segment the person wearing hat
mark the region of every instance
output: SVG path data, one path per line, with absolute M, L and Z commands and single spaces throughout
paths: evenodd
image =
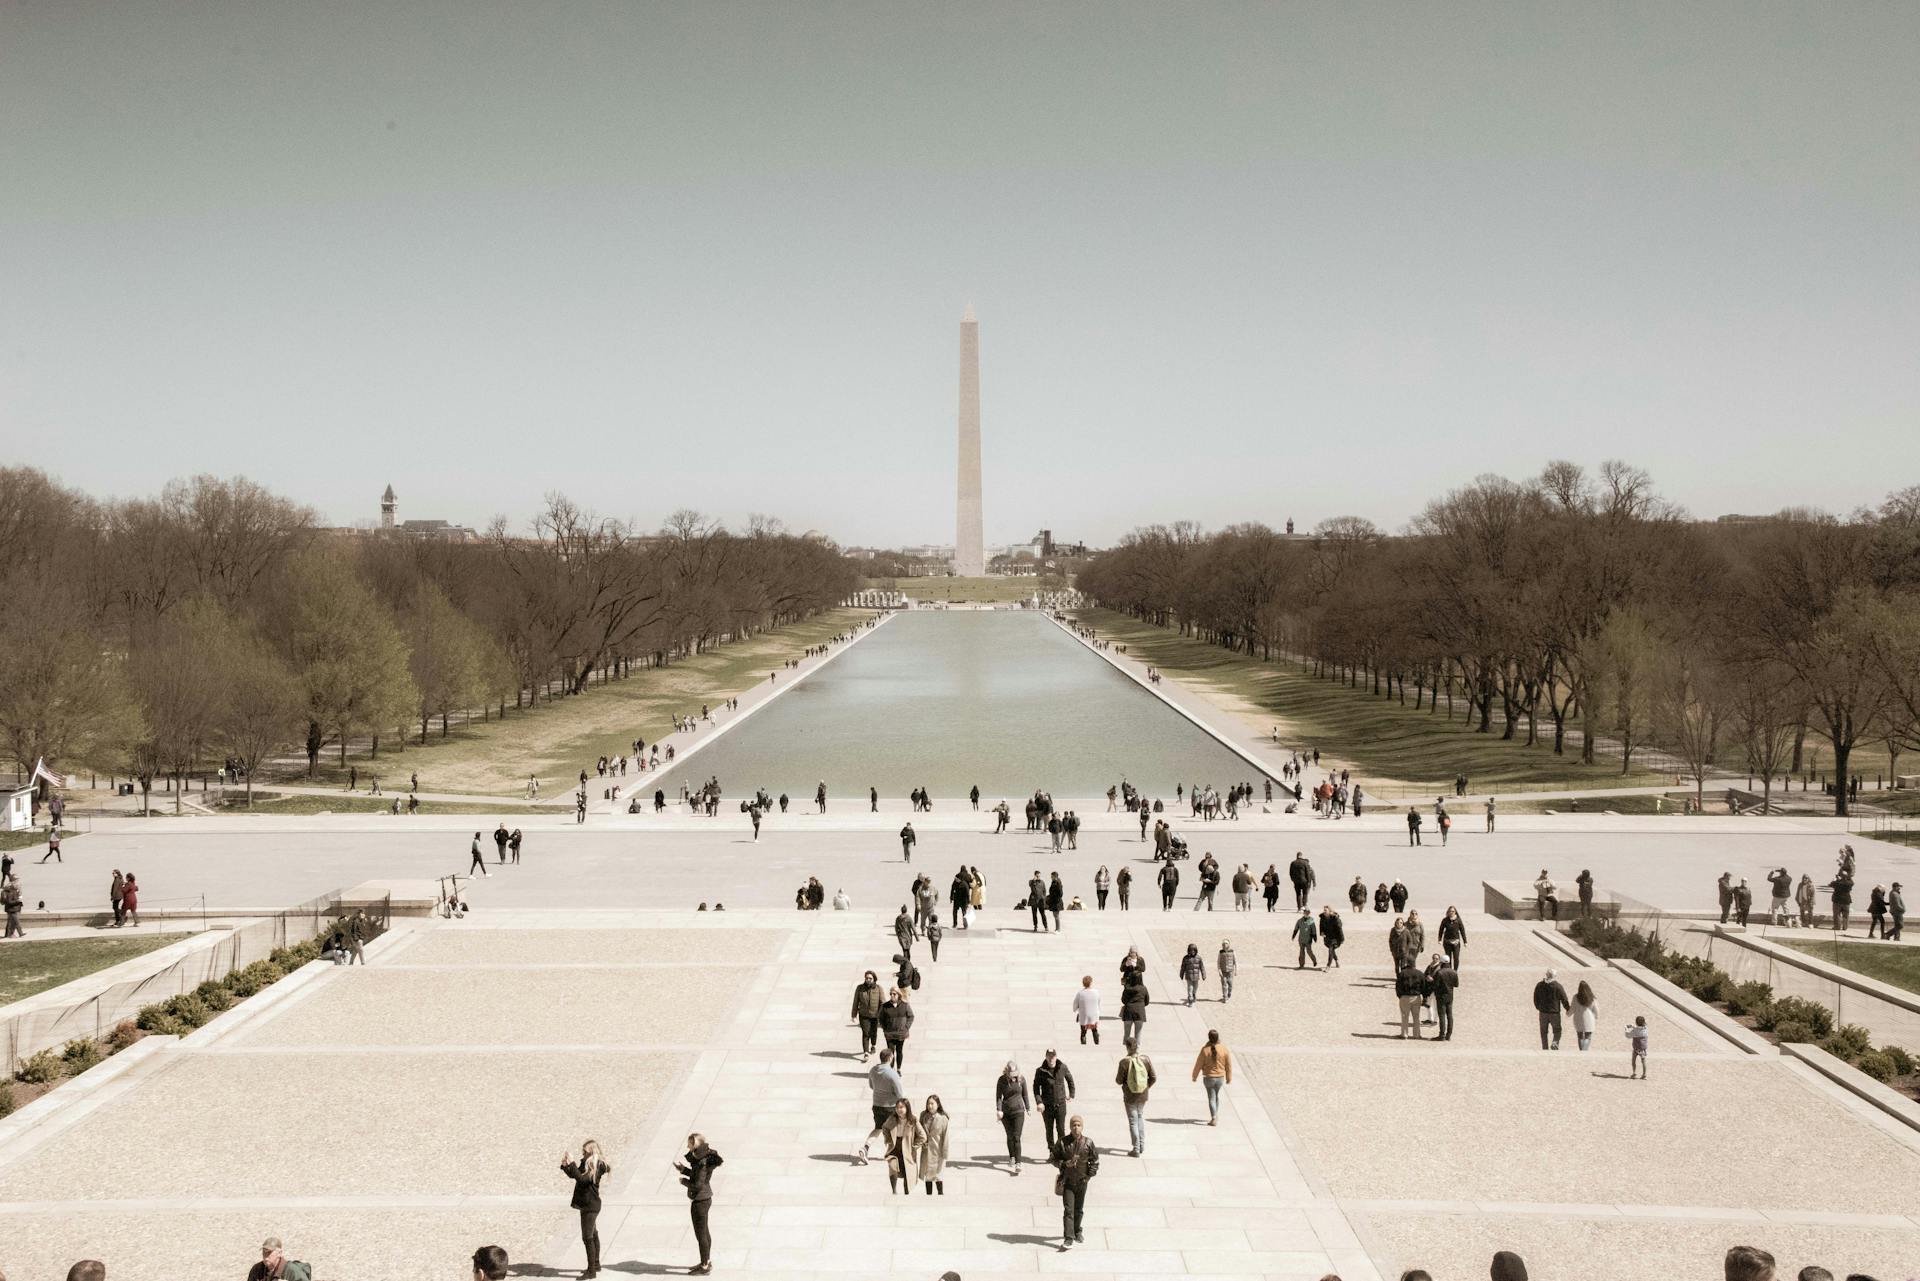
M 1562 1036 L 1562 1013 L 1571 1009 L 1571 1002 L 1563 986 L 1556 980 L 1554 971 L 1549 969 L 1533 991 L 1533 1003 L 1538 1015 L 1542 1050 L 1559 1050 Z
M 253 1265 L 248 1274 L 248 1281 L 311 1281 L 312 1273 L 310 1265 L 304 1262 L 287 1259 L 284 1254 L 283 1243 L 278 1237 L 269 1237 L 261 1244 L 262 1259 Z
M 1045 1139 L 1050 1151 L 1066 1137 L 1067 1107 L 1076 1096 L 1075 1083 L 1070 1069 L 1058 1059 L 1055 1049 L 1049 1048 L 1032 1078 L 1033 1095 L 1042 1114 Z
M 1885 936 L 1888 940 L 1897 941 L 1901 938 L 1905 910 L 1901 882 L 1892 882 L 1887 902 L 1891 920 L 1891 930 Z

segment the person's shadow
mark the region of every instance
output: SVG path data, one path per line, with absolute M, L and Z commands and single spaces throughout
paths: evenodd
M 987 1234 L 989 1240 L 1010 1244 L 1039 1245 L 1055 1245 L 1060 1238 L 1027 1233 L 1005 1233 L 991 1232 Z
M 1596 1079 L 1626 1080 L 1641 1079 L 1628 1074 L 1621 1074 L 1614 1072 L 1593 1071 L 1589 1074 Z

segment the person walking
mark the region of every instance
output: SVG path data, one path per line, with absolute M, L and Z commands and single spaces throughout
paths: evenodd
M 1311 912 L 1303 907 L 1292 929 L 1292 935 L 1297 945 L 1296 970 L 1301 969 L 1310 964 L 1317 970 L 1321 968 L 1313 947 L 1318 937 L 1318 928 Z
M 1137 1158 L 1143 1155 L 1145 1143 L 1144 1110 L 1152 1086 L 1157 1083 L 1157 1075 L 1149 1057 L 1139 1052 L 1136 1041 L 1128 1040 L 1125 1046 L 1125 1054 L 1118 1064 L 1115 1081 L 1121 1089 L 1123 1105 L 1127 1118 L 1131 1144 L 1130 1156 Z
M 1350 905 L 1350 910 L 1354 913 L 1364 912 L 1369 893 L 1362 877 L 1356 876 L 1353 882 L 1348 888 L 1348 897 Z
M 962 864 L 949 886 L 949 899 L 951 910 L 951 922 L 954 928 L 966 929 L 969 925 L 966 919 L 971 900 L 971 877 L 966 865 Z
M 1326 948 L 1326 969 L 1339 968 L 1338 951 L 1344 942 L 1344 924 L 1339 914 L 1329 906 L 1322 907 L 1318 922 L 1321 940 Z
M 949 1118 L 938 1095 L 929 1095 L 918 1120 L 921 1142 L 918 1173 L 927 1195 L 944 1195 L 944 1166 L 948 1158 Z
M 48 832 L 48 848 L 38 863 L 43 864 L 50 858 L 59 863 L 65 863 L 61 850 L 61 836 L 57 824 L 50 826 Z
M 1900 941 L 1902 934 L 1904 917 L 1906 913 L 1901 882 L 1892 882 L 1888 897 L 1888 904 L 1892 928 L 1886 936 L 1889 940 Z
M 871 1096 L 870 1102 L 872 1126 L 859 1150 L 857 1162 L 862 1165 L 868 1164 L 870 1145 L 875 1138 L 884 1138 L 884 1128 L 898 1101 L 906 1097 L 902 1080 L 894 1065 L 892 1049 L 881 1050 L 878 1062 L 869 1069 L 868 1078 Z
M 1006 1139 L 1008 1159 L 1012 1175 L 1019 1176 L 1022 1159 L 1022 1138 L 1027 1115 L 1031 1108 L 1031 1099 L 1027 1082 L 1019 1072 L 1015 1063 L 1010 1060 L 1006 1064 L 995 1085 L 995 1112 L 1003 1127 Z
M 1076 1095 L 1075 1083 L 1070 1070 L 1050 1047 L 1033 1078 L 1033 1095 L 1042 1115 L 1045 1138 L 1050 1150 L 1064 1138 L 1069 1104 Z
M 1103 863 L 1096 872 L 1094 880 L 1098 910 L 1106 910 L 1111 881 L 1110 874 L 1107 867 Z
M 980 791 L 977 785 L 974 785 L 970 788 L 969 797 L 973 811 L 978 811 L 979 807 Z
M 1217 1125 L 1221 1091 L 1232 1082 L 1232 1057 L 1230 1051 L 1222 1044 L 1218 1030 L 1209 1030 L 1207 1042 L 1201 1047 L 1194 1064 L 1191 1079 L 1201 1081 L 1206 1092 L 1209 1114 L 1208 1126 Z
M 689 1270 L 692 1275 L 706 1275 L 712 1272 L 711 1252 L 712 1248 L 709 1219 L 713 1196 L 711 1183 L 713 1171 L 724 1163 L 720 1154 L 710 1147 L 704 1134 L 695 1133 L 688 1136 L 688 1152 L 674 1166 L 688 1192 L 692 1225 L 700 1256 L 699 1264 Z
M 481 832 L 476 831 L 473 836 L 470 853 L 471 859 L 469 869 L 470 876 L 477 872 L 482 877 L 489 875 L 484 860 L 481 844 Z
M 1186 1005 L 1191 1007 L 1195 1002 L 1199 985 L 1206 977 L 1203 959 L 1198 954 L 1197 945 L 1189 943 L 1179 965 L 1179 976 L 1186 984 Z
M 900 832 L 900 837 L 904 862 L 911 863 L 912 850 L 917 838 L 910 821 L 904 824 Z
M 1416 846 L 1421 844 L 1421 834 L 1422 818 L 1416 807 L 1409 806 L 1406 815 L 1409 845 Z
M 497 825 L 493 838 L 497 851 L 497 862 L 503 865 L 506 861 L 506 848 L 511 835 L 502 820 Z
M 1271 913 L 1275 911 L 1279 893 L 1279 883 L 1280 879 L 1274 864 L 1270 863 L 1269 868 L 1262 874 L 1261 881 L 1263 896 L 1267 912 Z
M 937 963 L 939 945 L 944 932 L 937 918 L 937 914 L 930 910 L 923 932 L 929 947 L 930 960 Z
M 136 929 L 140 923 L 138 910 L 139 888 L 135 874 L 130 870 L 126 876 L 123 888 L 123 907 L 126 918 Z M 17 892 L 18 886 L 17 877 L 14 883 Z
M 1133 878 L 1131 871 L 1123 866 L 1115 878 L 1115 888 L 1117 892 L 1120 911 L 1125 911 L 1129 909 L 1130 901 L 1130 891 Z
M 119 928 L 124 924 L 124 878 L 119 869 L 113 869 L 109 895 L 114 927 Z
M 1225 1003 L 1232 998 L 1234 978 L 1237 972 L 1237 959 L 1230 941 L 1223 939 L 1217 956 L 1216 971 L 1221 987 L 1221 1001 Z
M 1438 927 L 1438 940 L 1446 954 L 1451 967 L 1457 974 L 1461 967 L 1461 956 L 1466 940 L 1466 927 L 1456 907 L 1449 905 Z
M 1556 980 L 1554 971 L 1549 969 L 1533 990 L 1533 1003 L 1538 1015 L 1542 1050 L 1559 1050 L 1562 1036 L 1562 1012 L 1571 1009 L 1571 1003 L 1563 986 Z
M 1041 878 L 1039 871 L 1035 868 L 1028 883 L 1027 904 L 1030 910 L 1032 923 L 1031 932 L 1046 932 L 1047 883 Z
M 1387 897 L 1393 912 L 1399 913 L 1405 910 L 1406 905 L 1410 898 L 1410 890 L 1397 878 L 1387 890 Z
M 850 1017 L 859 1028 L 861 1035 L 860 1062 L 866 1063 L 876 1047 L 879 1034 L 879 1019 L 884 993 L 874 971 L 866 970 L 862 981 L 854 990 Z
M 870 786 L 870 813 L 878 813 L 878 795 L 877 788 Z
M 881 1031 L 891 1055 L 891 1062 L 897 1070 L 904 1070 L 904 1051 L 915 1016 L 903 990 L 897 987 L 889 990 L 889 999 L 882 1004 L 879 1015 Z
M 1589 1050 L 1597 1019 L 1597 999 L 1588 981 L 1583 979 L 1578 984 L 1572 1002 L 1571 1009 L 1578 1050 L 1584 1052 Z
M 1236 911 L 1252 911 L 1252 893 L 1253 879 L 1246 864 L 1242 864 L 1232 876 L 1231 887 L 1234 897 L 1234 906 Z
M 1454 1028 L 1453 1009 L 1454 1005 L 1454 992 L 1458 985 L 1458 977 L 1453 967 L 1437 955 L 1427 985 L 1437 1019 L 1436 1040 L 1451 1041 Z
M 1123 1028 L 1123 1039 L 1136 1046 L 1140 1043 L 1146 1019 L 1146 1012 L 1150 999 L 1143 975 L 1135 970 L 1123 973 L 1121 1000 L 1121 1012 Z
M 1092 975 L 1085 975 L 1082 979 L 1082 985 L 1072 998 L 1071 1006 L 1079 1032 L 1080 1043 L 1084 1045 L 1090 1033 L 1096 1046 L 1100 1043 L 1100 993 L 1093 985 Z
M 508 843 L 510 856 L 509 861 L 512 865 L 520 865 L 520 855 L 523 842 L 522 830 L 516 827 L 511 832 Z
M 1423 1004 L 1424 984 L 1422 973 L 1414 964 L 1410 955 L 1402 952 L 1395 959 L 1395 991 L 1400 1017 L 1399 1039 L 1422 1039 L 1419 1014 Z
M 586 1268 L 580 1275 L 586 1279 L 599 1275 L 601 1245 L 597 1227 L 597 1219 L 602 1207 L 600 1184 L 611 1167 L 602 1157 L 599 1143 L 589 1138 L 583 1143 L 579 1160 L 575 1162 L 570 1151 L 563 1154 L 560 1170 L 575 1183 L 570 1204 L 579 1213 L 581 1237 L 586 1257 Z
M 1317 884 L 1317 878 L 1308 858 L 1302 852 L 1298 852 L 1290 863 L 1288 876 L 1294 891 L 1296 911 L 1306 911 L 1309 893 Z
M 916 936 L 913 921 L 909 911 L 908 905 L 902 904 L 894 922 L 894 932 L 903 956 L 910 954 L 911 946 Z
M 1196 899 L 1194 911 L 1200 910 L 1203 904 L 1208 911 L 1214 910 L 1215 895 L 1220 879 L 1217 867 L 1209 854 L 1204 857 L 1199 869 L 1200 881 L 1200 889 Z
M 1049 1159 L 1059 1170 L 1056 1186 L 1062 1196 L 1063 1214 L 1062 1252 L 1084 1241 L 1082 1226 L 1089 1184 L 1098 1173 L 1099 1149 L 1085 1134 L 1083 1118 L 1074 1115 L 1070 1120 L 1067 1134 L 1063 1141 L 1052 1148 Z
M 917 1175 L 922 1138 L 917 1119 L 908 1100 L 901 1098 L 895 1104 L 883 1127 L 885 1159 L 890 1191 L 910 1195 L 911 1185 Z
M 1727 924 L 1733 907 L 1733 891 L 1731 874 L 1723 871 L 1716 883 L 1716 888 L 1720 912 L 1719 924 Z
M 1172 909 L 1179 880 L 1179 871 L 1170 859 L 1161 869 L 1158 876 L 1158 883 L 1162 893 L 1164 912 Z

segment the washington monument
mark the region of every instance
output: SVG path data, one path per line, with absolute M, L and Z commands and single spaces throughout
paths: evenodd
M 960 330 L 960 364 L 958 438 L 958 483 L 957 522 L 953 567 L 956 575 L 977 577 L 985 574 L 981 497 L 979 364 L 978 324 L 970 303 L 963 314 Z

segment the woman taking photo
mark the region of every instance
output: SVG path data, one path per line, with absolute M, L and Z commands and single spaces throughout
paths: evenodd
M 579 1212 L 581 1237 L 586 1257 L 586 1267 L 581 1276 L 589 1279 L 599 1274 L 600 1242 L 597 1230 L 597 1216 L 601 1209 L 600 1185 L 611 1166 L 601 1157 L 600 1145 L 590 1138 L 583 1143 L 580 1158 L 576 1163 L 570 1151 L 562 1154 L 561 1171 L 575 1183 L 570 1205 Z

